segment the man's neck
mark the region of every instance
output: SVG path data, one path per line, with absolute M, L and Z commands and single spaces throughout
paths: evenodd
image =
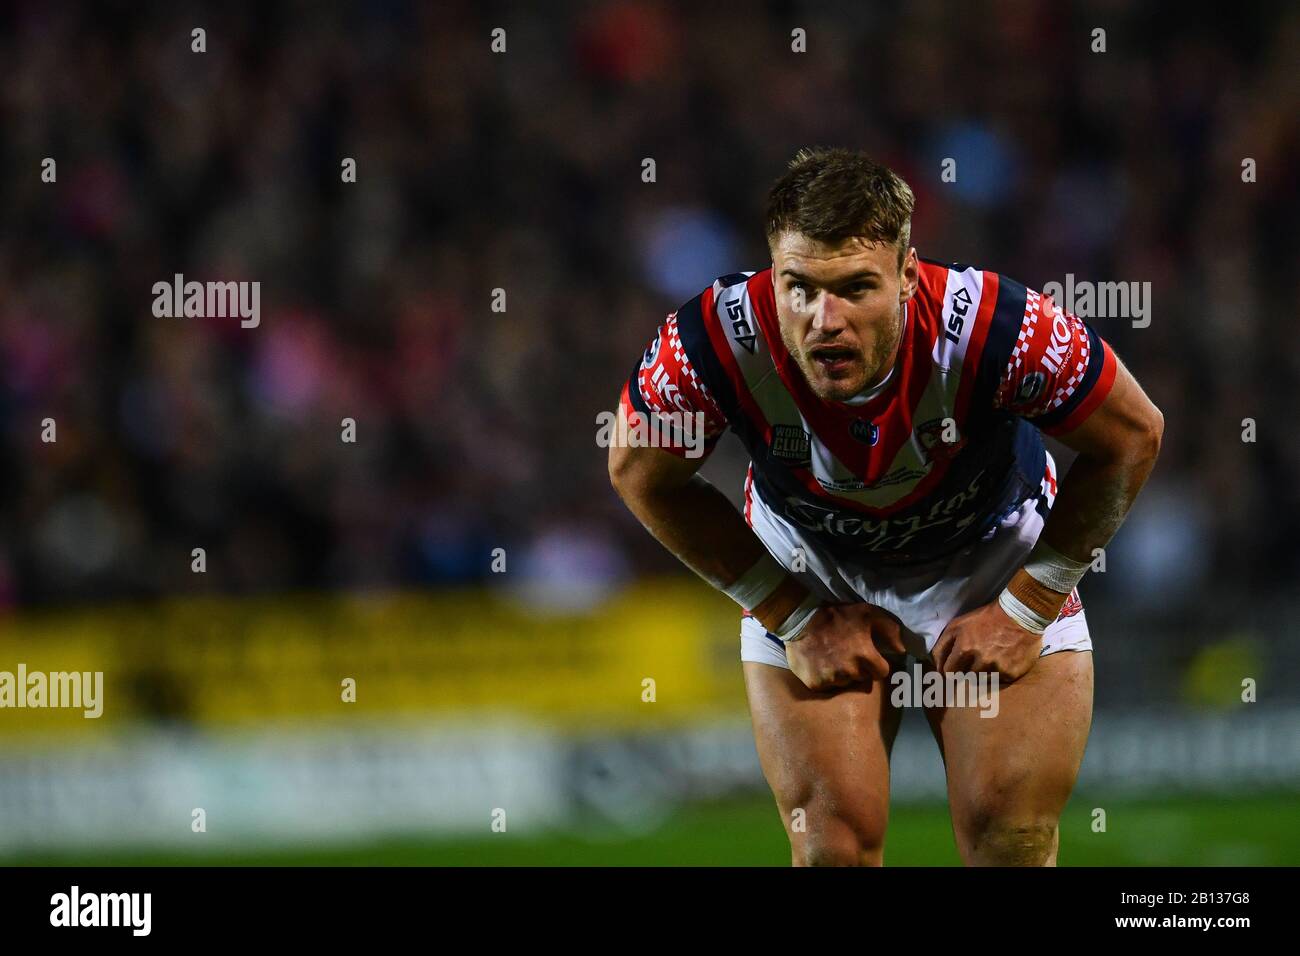
M 887 388 L 893 377 L 897 363 L 902 341 L 907 329 L 907 305 L 904 303 L 902 327 L 892 355 L 883 374 L 874 384 L 870 384 L 857 394 L 842 403 L 853 406 L 865 404 L 879 395 Z

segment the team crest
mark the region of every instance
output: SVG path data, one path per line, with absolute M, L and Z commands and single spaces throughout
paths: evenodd
M 648 369 L 652 367 L 658 355 L 662 336 L 657 334 L 644 352 L 641 367 L 643 369 Z
M 880 435 L 879 427 L 875 423 L 862 419 L 855 419 L 850 426 L 850 433 L 856 440 L 869 445 L 874 446 L 878 443 Z
M 944 428 L 945 419 L 940 418 L 927 421 L 916 427 L 915 434 L 928 463 L 942 465 L 952 460 L 966 444 L 966 438 L 958 433 L 955 441 L 945 441 Z
M 1015 399 L 1016 404 L 1026 404 L 1034 402 L 1042 393 L 1047 378 L 1042 371 L 1034 371 L 1025 376 L 1016 392 Z

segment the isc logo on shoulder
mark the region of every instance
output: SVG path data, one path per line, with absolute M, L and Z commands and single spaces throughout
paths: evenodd
M 963 285 L 952 296 L 952 313 L 948 319 L 945 337 L 954 343 L 958 342 L 964 326 L 964 321 L 972 301 L 967 289 Z
M 755 333 L 746 316 L 741 300 L 737 299 L 727 303 L 726 308 L 727 315 L 731 322 L 733 334 L 737 342 L 751 354 L 755 353 Z

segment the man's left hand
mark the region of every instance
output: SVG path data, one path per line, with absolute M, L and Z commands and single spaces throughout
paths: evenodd
M 1025 675 L 1038 659 L 1042 648 L 1042 634 L 1028 630 L 1010 617 L 996 601 L 953 619 L 942 632 L 931 655 L 939 672 L 998 672 L 1002 681 L 1011 682 Z

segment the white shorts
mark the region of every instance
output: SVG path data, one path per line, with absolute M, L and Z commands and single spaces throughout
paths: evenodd
M 1056 493 L 1055 464 L 1049 452 L 1039 495 L 1030 497 L 1017 509 L 1006 516 L 985 538 L 956 554 L 924 567 L 897 571 L 878 571 L 837 562 L 755 495 L 750 503 L 751 526 L 779 562 L 800 547 L 806 559 L 806 570 L 789 572 L 813 592 L 830 601 L 844 603 L 861 601 L 881 607 L 899 617 L 908 654 L 925 661 L 951 619 L 992 602 L 1023 563 L 1039 536 Z M 1061 651 L 1092 650 L 1086 617 L 1076 588 L 1055 621 L 1043 632 L 1041 656 Z M 783 643 L 747 613 L 741 622 L 741 659 L 788 668 Z

